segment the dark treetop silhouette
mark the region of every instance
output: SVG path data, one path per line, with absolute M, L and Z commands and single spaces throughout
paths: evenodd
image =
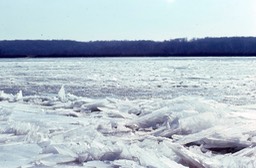
M 118 57 L 123 56 L 256 56 L 256 37 L 223 37 L 219 38 L 207 38 L 187 40 L 188 39 L 183 38 L 160 42 L 143 40 L 137 41 L 104 41 L 82 42 L 63 40 L 22 40 L 4 41 L 0 41 L 0 57 L 4 58 L 21 57 L 73 57 L 78 56 L 82 57 L 105 56 L 114 56 Z

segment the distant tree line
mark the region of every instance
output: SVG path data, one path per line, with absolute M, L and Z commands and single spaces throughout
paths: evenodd
M 0 57 L 64 57 L 72 57 L 79 56 L 83 57 L 106 56 L 180 56 L 256 56 L 256 37 L 222 37 L 220 38 L 205 38 L 188 40 L 184 38 L 170 40 L 161 42 L 141 40 L 139 41 L 103 41 L 81 42 L 62 40 L 22 40 L 4 41 L 0 41 Z

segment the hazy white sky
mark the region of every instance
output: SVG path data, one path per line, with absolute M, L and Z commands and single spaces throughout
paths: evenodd
M 83 41 L 98 40 L 134 40 L 138 39 L 155 40 L 165 40 L 183 37 L 194 38 L 210 36 L 212 37 L 227 36 L 256 36 L 256 0 L 0 0 L 0 40 L 11 39 L 67 39 Z

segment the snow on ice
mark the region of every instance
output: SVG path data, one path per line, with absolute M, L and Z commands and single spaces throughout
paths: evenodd
M 226 104 L 196 96 L 183 96 L 167 99 L 136 99 L 132 100 L 111 98 L 99 99 L 92 99 L 73 95 L 66 92 L 63 85 L 57 95 L 44 96 L 23 96 L 21 90 L 16 96 L 0 90 L 0 165 L 7 168 L 14 167 L 30 168 L 43 167 L 133 167 L 137 168 L 144 167 L 159 167 L 164 168 L 177 167 L 207 167 L 211 168 L 226 167 L 256 167 L 256 120 L 255 105 L 249 105 L 239 106 Z

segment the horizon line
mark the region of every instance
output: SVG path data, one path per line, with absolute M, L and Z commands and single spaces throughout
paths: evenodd
M 0 41 L 65 41 L 82 42 L 104 42 L 119 41 L 117 42 L 126 41 L 131 41 L 129 42 L 136 41 L 147 41 L 158 42 L 173 41 L 171 40 L 185 39 L 187 41 L 191 41 L 201 39 L 211 38 L 215 39 L 222 38 L 256 38 L 256 36 L 206 36 L 204 37 L 195 37 L 191 38 L 185 37 L 173 38 L 162 40 L 144 39 L 122 39 L 102 40 L 88 40 L 82 41 L 84 40 L 67 39 L 34 39 L 4 39 L 0 39 Z

